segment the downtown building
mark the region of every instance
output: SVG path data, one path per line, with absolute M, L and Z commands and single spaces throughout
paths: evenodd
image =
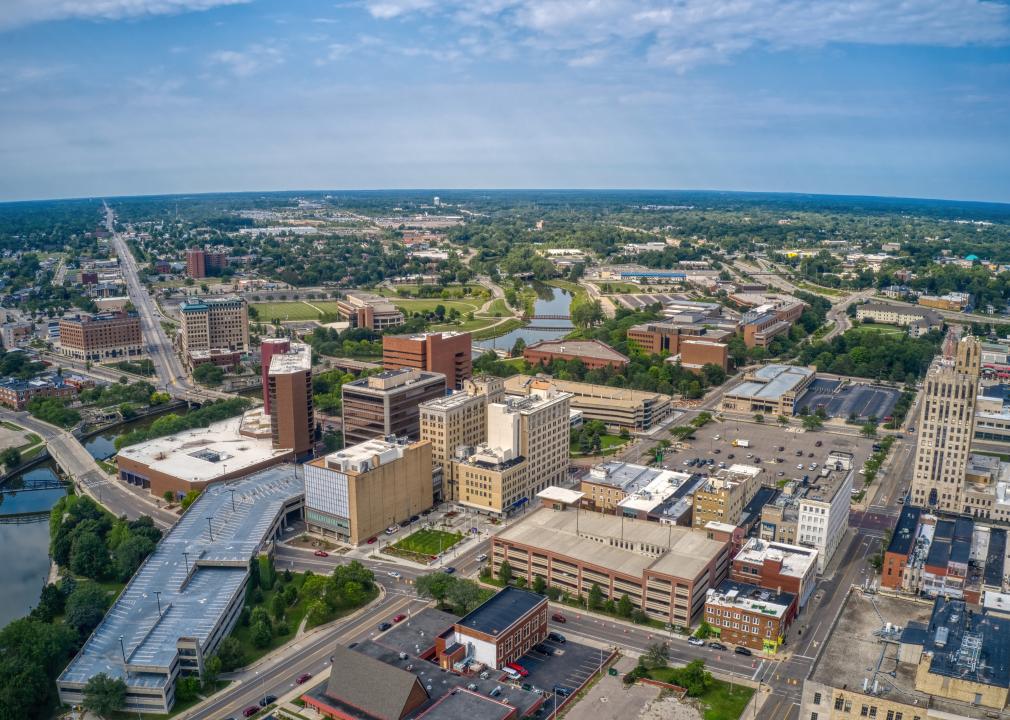
M 426 401 L 446 396 L 446 380 L 443 374 L 404 368 L 397 370 L 388 370 L 342 385 L 342 415 L 345 444 L 356 444 L 372 439 L 391 436 L 418 439 L 420 435 L 420 405 Z
M 311 455 L 314 443 L 315 422 L 312 383 L 312 372 L 311 347 L 303 343 L 291 343 L 285 352 L 271 352 L 264 395 L 265 407 L 263 412 L 269 416 L 273 448 L 291 448 L 297 457 Z
M 971 512 L 966 503 L 966 472 L 968 465 L 970 445 L 973 437 L 980 371 L 981 347 L 977 339 L 969 335 L 959 339 L 951 350 L 934 359 L 927 373 L 920 399 L 922 405 L 911 487 L 911 501 L 914 505 L 952 513 Z M 953 335 L 948 335 L 948 345 L 953 344 Z
M 190 368 L 208 361 L 218 364 L 235 364 L 241 354 L 249 349 L 248 305 L 242 297 L 221 297 L 223 298 L 187 299 L 180 306 L 181 326 L 179 341 L 184 358 Z
M 448 389 L 463 389 L 463 383 L 472 376 L 472 342 L 470 333 L 450 332 L 434 332 L 400 336 L 388 335 L 383 336 L 383 357 L 382 362 L 384 370 L 413 369 L 444 374 Z
M 144 347 L 139 317 L 136 312 L 110 312 L 94 314 L 80 314 L 64 317 L 59 320 L 59 351 L 61 355 L 83 361 L 97 362 L 138 357 L 144 353 Z

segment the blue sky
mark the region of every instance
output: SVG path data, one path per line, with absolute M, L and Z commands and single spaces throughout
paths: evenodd
M 1010 5 L 1001 0 L 443 0 L 284 0 L 3 0 L 0 20 L 0 199 L 271 189 L 580 187 L 724 189 L 866 194 L 1010 201 Z

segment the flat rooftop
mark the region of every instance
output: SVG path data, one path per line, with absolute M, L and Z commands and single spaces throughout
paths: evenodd
M 760 565 L 766 560 L 781 561 L 780 575 L 803 578 L 808 574 L 811 567 L 816 568 L 817 553 L 815 549 L 775 542 L 766 541 L 759 538 L 750 538 L 733 559 L 737 561 Z
M 312 460 L 309 464 L 318 467 L 347 472 L 360 473 L 369 471 L 402 458 L 407 444 L 379 439 L 372 439 L 329 454 L 323 457 Z
M 787 393 L 795 390 L 814 376 L 814 370 L 808 367 L 771 364 L 747 374 L 747 380 L 726 393 L 730 396 L 751 398 L 765 400 L 777 400 Z
M 794 594 L 777 592 L 750 584 L 725 579 L 717 588 L 709 588 L 706 593 L 706 603 L 722 607 L 727 607 L 777 618 L 783 618 L 795 599 Z
M 341 387 L 358 392 L 364 392 L 370 394 L 377 394 L 385 392 L 403 392 L 421 383 L 445 382 L 445 376 L 441 373 L 422 371 L 411 368 L 405 368 L 394 370 L 386 370 L 345 384 Z
M 646 570 L 692 580 L 702 573 L 706 566 L 724 550 L 726 543 L 710 540 L 702 533 L 683 527 L 586 511 L 557 511 L 539 508 L 497 535 L 503 540 L 535 548 L 549 548 L 553 553 L 570 557 L 581 562 L 602 566 L 629 577 L 640 579 Z M 660 548 L 660 553 L 646 552 L 644 548 Z M 622 537 L 622 525 L 625 547 L 617 546 Z
M 552 385 L 558 390 L 572 394 L 580 407 L 594 404 L 603 407 L 615 407 L 634 408 L 640 406 L 645 402 L 669 402 L 671 397 L 663 394 L 581 382 L 560 380 L 549 377 L 536 377 L 528 375 L 518 374 L 504 379 L 505 393 L 512 395 L 525 394 L 532 383 L 540 382 Z
M 271 356 L 269 375 L 280 375 L 306 371 L 311 369 L 312 362 L 311 357 L 311 349 L 309 345 L 302 343 L 291 343 L 290 349 L 286 352 L 278 353 Z
M 527 351 L 533 351 L 573 355 L 607 361 L 623 363 L 629 362 L 629 358 L 606 344 L 595 340 L 544 340 L 525 347 Z
M 581 492 L 556 486 L 549 486 L 535 496 L 543 500 L 558 502 L 566 504 L 573 504 L 577 503 L 583 498 L 585 494 Z
M 456 622 L 457 627 L 469 629 L 492 636 L 497 636 L 509 628 L 530 612 L 542 604 L 546 605 L 545 596 L 512 586 L 507 586 L 468 614 Z
M 300 467 L 285 464 L 239 480 L 209 487 L 159 543 L 155 551 L 139 569 L 79 653 L 59 677 L 59 682 L 84 683 L 98 672 L 124 679 L 129 687 L 161 688 L 168 683 L 168 669 L 178 653 L 177 642 L 181 637 L 194 638 L 203 644 L 219 624 L 236 594 L 242 591 L 250 559 L 256 554 L 285 506 L 305 493 Z M 164 673 L 127 671 L 123 661 L 123 650 L 130 664 L 164 669 Z M 160 592 L 161 616 L 155 591 Z
M 251 437 L 241 432 L 245 419 L 243 415 L 209 425 L 205 428 L 195 428 L 126 447 L 119 451 L 118 456 L 144 465 L 154 471 L 192 482 L 212 482 L 223 476 L 254 468 L 273 460 L 280 462 L 290 455 L 291 449 L 275 449 L 269 437 Z M 252 422 L 258 412 L 253 410 L 250 416 Z

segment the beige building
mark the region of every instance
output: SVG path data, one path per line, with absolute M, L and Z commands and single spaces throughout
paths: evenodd
M 140 356 L 144 350 L 139 317 L 135 312 L 112 312 L 90 315 L 76 315 L 61 318 L 59 322 L 59 350 L 61 355 L 81 360 L 98 362 L 114 359 L 121 359 Z
M 915 338 L 931 330 L 943 328 L 943 319 L 941 315 L 933 310 L 914 307 L 871 302 L 857 305 L 856 316 L 859 321 L 869 320 L 876 323 L 890 324 L 909 328 L 909 333 Z
M 305 466 L 305 499 L 306 521 L 310 531 L 335 537 L 353 545 L 360 545 L 385 530 L 431 507 L 433 498 L 431 444 L 426 441 L 403 443 L 380 440 L 370 440 L 309 462 Z
M 808 678 L 804 681 L 800 718 L 804 720 L 855 720 L 860 717 L 882 720 L 948 720 L 952 718 L 987 718 L 1006 720 L 1010 715 L 1006 710 L 1010 672 L 1006 663 L 1007 649 L 1010 644 L 1010 624 L 992 612 L 971 610 L 963 601 L 940 598 L 933 603 L 878 594 L 868 595 L 855 586 L 850 591 Z
M 534 391 L 530 396 L 519 399 L 511 398 L 487 405 L 487 435 L 485 441 L 462 458 L 454 461 L 451 471 L 457 488 L 457 500 L 462 504 L 492 515 L 503 516 L 532 502 L 535 494 L 551 485 L 561 485 L 567 477 L 569 453 L 569 406 L 570 394 L 548 389 Z
M 928 371 L 920 399 L 922 410 L 918 429 L 914 469 L 911 490 L 913 504 L 955 513 L 971 512 L 965 501 L 965 474 L 968 462 L 969 448 L 973 437 L 975 405 L 977 399 L 980 370 L 981 347 L 977 338 L 969 335 L 958 340 L 953 352 L 936 358 Z
M 761 470 L 748 466 L 735 465 L 720 470 L 712 478 L 694 492 L 693 505 L 693 524 L 696 529 L 704 528 L 707 523 L 713 521 L 735 526 L 740 524 L 744 507 L 754 496 L 761 483 L 757 478 Z
M 491 561 L 495 572 L 507 560 L 515 576 L 531 582 L 537 576 L 572 597 L 586 597 L 594 585 L 598 585 L 606 598 L 618 601 L 624 594 L 653 620 L 686 627 L 702 612 L 707 591 L 718 586 L 728 573 L 731 551 L 729 542 L 708 539 L 704 533 L 673 525 L 573 509 L 557 510 L 541 508 L 492 538 Z
M 213 350 L 247 351 L 249 347 L 248 306 L 242 297 L 226 297 L 222 298 L 190 299 L 185 301 L 179 306 L 182 322 L 179 337 L 182 351 L 188 362 L 192 353 L 209 352 Z
M 443 500 L 455 500 L 459 496 L 453 460 L 457 458 L 457 453 L 462 447 L 464 456 L 468 453 L 465 448 L 473 448 L 483 443 L 487 436 L 487 407 L 489 403 L 500 403 L 504 397 L 502 380 L 491 375 L 465 381 L 463 391 L 424 402 L 418 406 L 420 417 L 420 438 L 431 443 L 433 465 L 443 468 Z
M 792 416 L 796 400 L 815 378 L 815 372 L 812 368 L 777 364 L 769 364 L 747 373 L 743 382 L 726 391 L 721 402 L 721 409 L 730 412 L 750 414 L 755 413 Z
M 612 430 L 628 429 L 629 431 L 646 430 L 668 417 L 672 411 L 671 396 L 662 394 L 581 382 L 558 380 L 546 375 L 531 376 L 519 374 L 505 379 L 505 391 L 508 395 L 525 396 L 535 391 L 551 388 L 561 392 L 571 394 L 571 407 L 582 412 L 586 421 L 599 420 Z

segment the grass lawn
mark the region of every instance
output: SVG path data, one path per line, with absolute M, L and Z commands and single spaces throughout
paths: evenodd
M 252 307 L 256 309 L 260 321 L 269 323 L 273 319 L 297 321 L 306 320 L 313 320 L 319 317 L 320 311 L 305 302 L 299 301 L 292 302 L 260 303 L 253 303 Z
M 465 320 L 459 323 L 443 323 L 430 326 L 429 330 L 434 331 L 447 331 L 474 332 L 482 330 L 495 323 L 498 320 L 494 318 L 488 318 L 478 317 L 473 320 Z
M 489 307 L 488 314 L 494 316 L 499 313 L 503 317 L 507 316 L 511 314 L 506 302 L 503 298 L 498 298 L 493 301 Z
M 606 294 L 635 294 L 644 292 L 643 287 L 635 284 L 616 281 L 593 281 L 601 291 Z
M 6 421 L 0 421 L 0 427 L 15 431 L 24 431 L 25 429 L 13 423 Z
M 464 315 L 468 312 L 474 312 L 480 308 L 481 303 L 477 301 L 451 300 L 445 300 L 436 298 L 428 299 L 407 300 L 395 298 L 389 300 L 397 307 L 406 313 L 421 312 L 433 312 L 438 305 L 442 305 L 447 311 L 454 308 Z
M 421 529 L 395 543 L 393 547 L 404 552 L 427 556 L 433 556 L 445 551 L 461 541 L 463 537 L 462 533 L 451 533 L 434 529 Z
M 573 295 L 573 298 L 581 298 L 588 297 L 588 293 L 585 288 L 577 283 L 565 280 L 556 279 L 548 282 L 547 284 L 556 287 L 566 290 Z
M 877 323 L 870 323 L 868 324 L 861 324 L 846 331 L 846 334 L 851 333 L 856 334 L 867 333 L 890 334 L 906 334 L 906 329 L 895 326 Z
M 704 720 L 738 720 L 754 692 L 754 688 L 713 679 L 712 687 L 703 695 L 694 699 L 698 701 L 702 708 Z M 672 683 L 675 672 L 675 668 L 659 668 L 650 670 L 649 674 L 653 679 Z
M 473 332 L 472 340 L 485 340 L 504 335 L 525 325 L 522 321 L 514 318 L 510 318 L 505 322 L 499 325 L 481 330 L 477 330 Z
M 601 445 L 601 449 L 599 453 L 589 453 L 588 457 L 597 454 L 605 455 L 612 451 L 618 446 L 630 441 L 630 439 L 626 440 L 617 435 L 608 434 L 600 435 Z M 582 456 L 582 453 L 579 452 L 578 443 L 570 443 L 570 454 L 573 456 Z
M 798 288 L 819 294 L 838 297 L 846 295 L 847 291 L 818 285 L 803 281 L 793 283 Z

